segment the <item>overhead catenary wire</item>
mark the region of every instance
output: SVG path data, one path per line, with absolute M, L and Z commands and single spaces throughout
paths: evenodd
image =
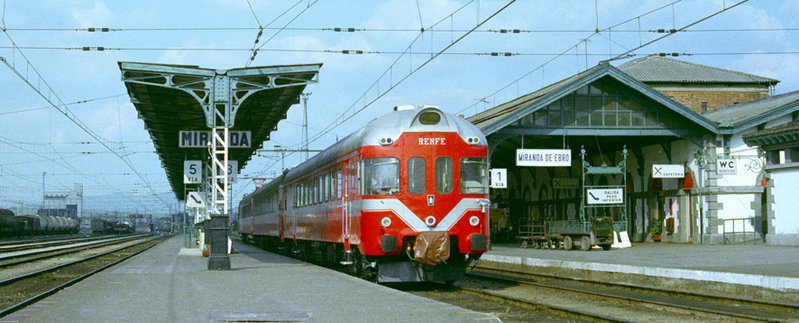
M 352 27 L 272 27 L 264 26 L 260 27 L 154 27 L 150 28 L 138 27 L 122 27 L 118 28 L 102 27 L 43 28 L 35 27 L 26 27 L 6 28 L 7 31 L 22 32 L 79 32 L 102 33 L 127 32 L 217 32 L 269 30 L 315 32 L 354 33 L 386 33 L 397 32 L 404 33 L 419 32 L 419 29 L 407 28 L 374 28 Z M 639 34 L 654 33 L 702 33 L 725 32 L 774 32 L 799 31 L 799 27 L 787 27 L 773 28 L 769 27 L 757 28 L 713 28 L 678 30 L 674 28 L 618 29 L 611 27 L 614 32 Z M 596 29 L 530 29 L 514 27 L 501 28 L 479 29 L 472 33 L 492 33 L 512 35 L 516 34 L 557 33 L 587 33 L 596 32 Z M 454 29 L 430 29 L 425 32 L 438 33 L 465 32 L 469 29 Z M 667 4 L 667 7 L 672 5 L 679 1 Z M 642 16 L 637 16 L 636 19 Z
M 77 168 L 67 162 L 64 157 L 60 157 L 60 161 L 42 154 L 25 148 L 17 145 L 13 143 L 11 139 L 1 136 L 0 137 L 0 142 L 31 154 L 38 156 L 67 169 L 73 172 L 76 176 L 80 176 L 83 178 L 87 178 L 91 181 L 101 186 L 106 187 L 106 184 L 101 183 L 96 180 L 94 176 L 89 176 Z
M 258 20 L 256 15 L 251 5 L 250 4 L 250 0 L 247 0 L 248 5 L 250 5 L 250 9 L 255 17 L 258 24 L 259 25 L 257 34 L 252 47 L 250 50 L 252 56 L 247 60 L 254 60 L 255 56 L 257 55 L 256 48 L 259 42 L 265 28 L 269 28 L 270 25 L 282 17 L 291 10 L 301 3 L 304 0 L 299 0 L 293 5 L 288 8 L 282 13 L 273 19 L 265 26 L 261 25 L 260 21 Z
M 362 111 L 370 106 L 385 95 L 429 63 L 470 34 L 470 31 L 465 33 L 426 60 L 420 65 L 412 70 L 398 81 L 390 86 L 389 88 L 348 116 L 336 120 L 327 127 L 325 127 L 325 133 L 317 133 L 310 142 L 314 142 L 333 129 L 339 125 L 349 120 Z M 470 30 L 475 30 L 490 20 L 516 1 L 512 0 L 476 25 Z M 362 95 L 355 102 L 345 113 L 346 113 L 355 106 L 374 85 L 375 83 Z M 391 67 L 380 76 L 382 77 L 389 71 Z M 443 19 L 435 24 L 443 22 L 445 20 Z
M 474 27 L 453 41 L 414 69 L 408 74 L 395 83 L 377 97 L 364 105 L 353 113 L 339 121 L 338 119 L 324 128 L 324 131 L 318 133 L 308 142 L 314 142 L 323 136 L 329 133 L 338 126 L 342 124 L 370 106 L 375 102 L 429 63 L 470 34 L 473 31 L 492 19 L 509 6 L 516 1 L 512 0 L 506 4 L 489 16 L 483 20 L 478 22 Z M 399 56 L 380 77 L 356 100 L 351 107 L 346 110 L 343 114 L 354 108 L 359 101 L 368 93 L 383 76 L 390 72 L 399 59 Z M 406 51 L 410 51 L 412 45 L 420 38 L 423 33 L 424 28 L 411 43 Z M 448 19 L 445 17 L 428 28 L 428 30 Z M 278 163 L 275 161 L 269 166 L 257 174 L 261 174 Z M 456 13 L 472 2 L 470 2 L 456 10 L 451 14 L 447 16 L 448 17 Z M 237 193 L 240 193 L 245 187 L 241 187 Z
M 653 9 L 613 25 L 601 30 L 596 31 L 592 34 L 579 40 L 578 42 L 534 68 L 507 84 L 480 99 L 482 100 L 487 99 L 506 89 L 539 70 L 543 70 L 544 66 L 565 55 L 573 49 L 576 51 L 579 45 L 586 42 L 595 35 L 601 32 L 613 29 L 617 27 L 649 15 L 682 1 L 683 0 L 676 0 L 669 3 Z M 480 101 L 479 101 L 460 110 L 455 114 L 459 114 L 478 105 Z
M 314 0 L 307 4 L 305 8 L 304 8 L 296 15 L 281 28 L 276 31 L 272 36 L 267 39 L 256 48 L 252 52 L 250 59 L 246 62 L 246 67 L 250 67 L 251 63 L 254 61 L 257 54 L 259 50 L 260 50 L 270 41 L 297 19 L 316 3 L 318 2 L 318 0 Z
M 676 30 L 683 30 L 700 23 L 704 21 L 734 8 L 740 5 L 749 1 L 750 0 L 742 0 L 729 7 L 725 7 L 721 10 L 715 12 L 710 15 L 706 16 L 688 24 Z M 656 38 L 650 41 L 628 50 L 627 51 L 609 59 L 609 61 L 624 58 L 629 54 L 639 49 L 661 40 L 674 34 L 675 33 L 669 33 L 662 36 Z
M 87 103 L 95 101 L 113 98 L 123 96 L 128 94 L 117 94 L 115 95 L 107 96 L 89 99 L 87 99 L 66 103 L 67 106 L 69 106 Z M 50 109 L 50 106 L 46 106 L 44 107 L 32 108 L 12 111 L 0 112 L 0 116 L 5 115 L 21 113 L 35 111 L 39 110 Z M 8 47 L 1 47 L 4 48 L 10 48 Z
M 21 50 L 17 49 L 16 50 L 27 65 L 26 66 L 38 77 L 38 81 L 46 87 L 49 91 L 48 96 L 41 92 L 40 88 L 33 85 L 27 77 L 21 74 L 13 65 L 9 63 L 5 57 L 0 56 L 0 60 L 14 73 L 55 109 L 100 143 L 107 149 L 111 151 L 131 169 L 150 189 L 153 194 L 155 193 L 151 183 L 136 169 L 129 159 L 119 153 L 109 145 L 107 141 L 83 123 L 69 108 L 37 70 Z M 16 43 L 6 30 L 4 33 L 14 47 L 16 47 Z M 159 197 L 159 198 L 164 205 L 168 210 L 171 205 Z M 52 98 L 58 101 L 57 105 Z
M 426 29 L 422 28 L 415 37 L 406 48 L 389 66 L 353 103 L 353 104 L 340 114 L 343 116 L 356 107 L 359 102 L 387 75 L 391 76 L 393 84 L 393 68 L 405 54 L 411 52 L 412 47 L 421 37 Z M 309 143 L 314 142 L 323 136 L 328 134 L 340 124 L 338 118 L 315 134 L 313 139 L 308 141 Z M 459 12 L 474 1 L 469 1 L 445 17 L 430 26 L 427 30 L 431 30 L 435 26 L 441 23 L 453 15 Z M 257 174 L 262 174 L 278 163 L 276 161 L 261 170 Z M 239 188 L 235 195 L 237 195 L 250 184 L 239 187 Z M 400 81 L 396 84 L 382 94 L 386 93 L 403 81 Z M 427 62 L 435 58 L 436 56 L 431 55 Z M 369 106 L 372 103 L 368 103 L 364 108 Z M 295 152 L 291 152 L 287 155 L 290 156 Z M 479 24 L 478 26 L 472 29 L 479 28 Z M 451 43 L 454 44 L 455 40 Z M 412 70 L 411 74 L 413 74 Z
M 219 51 L 251 51 L 251 49 L 243 48 L 178 48 L 124 47 L 113 48 L 107 47 L 51 47 L 21 46 L 17 48 L 28 50 L 55 50 L 78 51 L 202 51 L 214 52 Z M 439 53 L 428 51 L 415 51 L 411 52 L 397 51 L 365 50 L 351 49 L 263 49 L 259 51 L 305 53 L 315 53 L 356 56 L 361 55 L 403 55 L 430 56 Z M 728 52 L 675 52 L 655 52 L 644 54 L 631 54 L 630 57 L 651 55 L 666 56 L 693 56 L 744 55 L 791 55 L 799 53 L 799 51 L 750 51 Z M 441 53 L 440 56 L 477 56 L 494 57 L 543 56 L 564 55 L 561 53 L 538 52 L 540 53 L 526 52 L 487 51 L 483 52 L 451 52 Z M 0 115 L 46 109 L 50 107 L 42 107 L 0 113 Z M 606 39 L 621 48 L 625 46 L 605 36 L 600 31 L 597 35 Z M 578 55 L 597 56 L 607 56 L 607 53 L 586 53 Z M 0 49 L 8 49 L 13 47 L 5 46 L 0 46 Z M 70 105 L 84 102 L 67 103 Z M 574 45 L 568 49 L 574 49 Z M 580 40 L 580 44 L 585 43 Z
M 262 25 L 257 15 L 254 10 L 250 1 L 251 0 L 246 0 L 247 3 L 251 13 L 259 26 L 260 27 L 262 27 Z

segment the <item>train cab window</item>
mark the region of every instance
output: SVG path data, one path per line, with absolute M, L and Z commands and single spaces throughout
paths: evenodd
M 399 162 L 397 158 L 385 157 L 379 158 L 366 158 L 361 161 L 363 176 L 361 176 L 361 195 L 396 195 L 399 191 Z
M 420 157 L 413 157 L 409 159 L 407 168 L 408 184 L 408 191 L 412 194 L 424 194 L 426 190 L 425 162 L 424 158 Z
M 435 167 L 435 173 L 436 189 L 437 193 L 442 194 L 448 194 L 452 192 L 453 188 L 453 160 L 449 157 L 444 156 L 436 158 Z
M 465 194 L 488 194 L 488 167 L 486 158 L 480 157 L 466 157 L 461 160 L 460 173 L 460 182 L 461 192 Z
M 441 119 L 441 117 L 438 113 L 434 112 L 423 112 L 419 117 L 420 124 L 421 123 L 427 125 L 435 125 L 439 123 Z

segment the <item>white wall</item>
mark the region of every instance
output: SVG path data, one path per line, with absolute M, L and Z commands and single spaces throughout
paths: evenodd
M 771 174 L 774 186 L 772 189 L 774 196 L 774 203 L 773 205 L 775 216 L 773 223 L 777 234 L 799 234 L 799 199 L 797 199 L 797 192 L 799 192 L 799 168 L 791 168 L 793 169 L 775 170 Z

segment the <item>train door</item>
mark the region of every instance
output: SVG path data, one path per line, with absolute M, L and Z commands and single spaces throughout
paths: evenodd
M 279 210 L 277 215 L 278 219 L 277 227 L 278 233 L 279 241 L 284 241 L 284 229 L 285 231 L 284 223 L 284 219 L 288 212 L 288 187 L 281 185 L 279 188 L 280 199 Z
M 295 199 L 298 203 L 298 207 L 290 214 L 291 218 L 289 219 L 290 235 L 292 240 L 296 245 L 297 220 L 298 214 L 302 208 L 305 204 L 305 190 L 306 188 L 303 182 L 299 182 L 295 184 Z
M 341 241 L 344 245 L 346 250 L 349 250 L 348 235 L 349 235 L 348 214 L 350 208 L 349 195 L 349 183 L 348 179 L 349 169 L 349 162 L 345 162 L 344 169 L 337 173 L 336 175 L 339 182 L 339 187 L 337 188 L 341 195 L 336 197 L 341 199 L 342 204 L 341 213 Z
M 350 242 L 352 238 L 351 225 L 352 227 L 353 205 L 353 200 L 357 195 L 357 163 L 355 159 L 352 159 L 347 161 L 345 165 L 346 173 L 343 179 L 344 189 L 344 202 L 342 228 L 342 233 L 344 242 L 345 250 L 350 251 Z

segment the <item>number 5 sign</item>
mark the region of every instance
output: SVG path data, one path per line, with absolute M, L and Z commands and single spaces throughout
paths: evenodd
M 505 169 L 491 169 L 490 174 L 491 172 L 491 188 L 507 188 L 507 170 Z
M 197 184 L 201 183 L 202 177 L 202 162 L 198 160 L 185 160 L 184 163 L 184 169 L 183 184 Z

